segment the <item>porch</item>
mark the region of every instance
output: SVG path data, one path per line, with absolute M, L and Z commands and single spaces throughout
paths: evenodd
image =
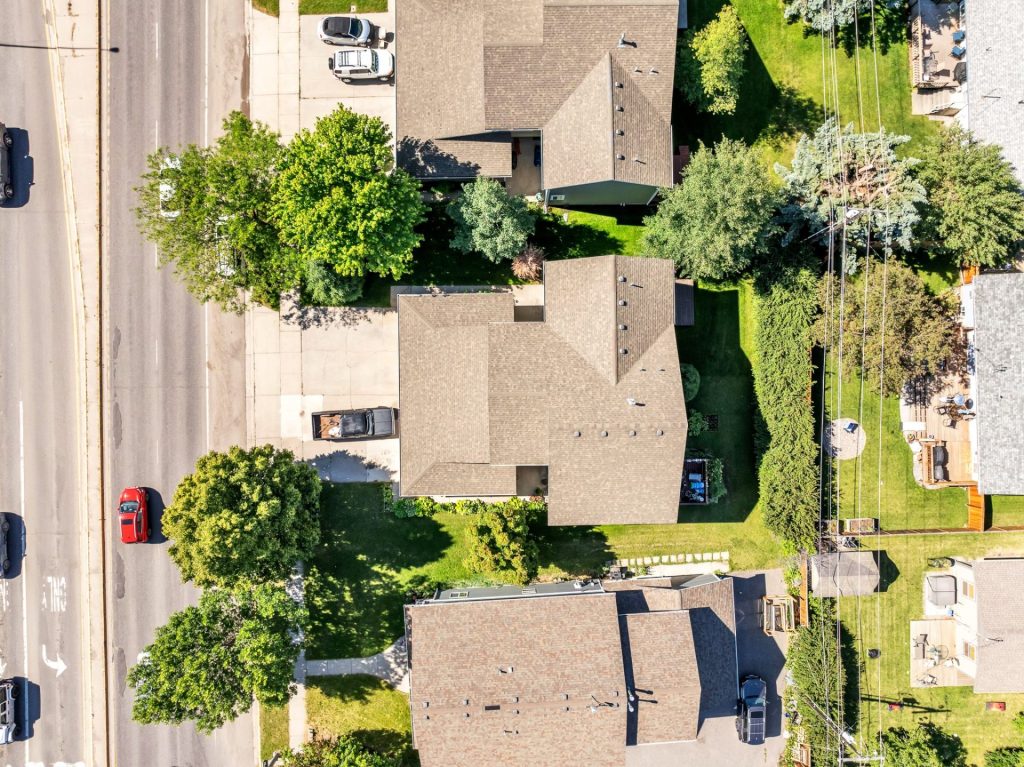
M 961 671 L 956 656 L 956 623 L 953 618 L 944 617 L 910 621 L 910 682 L 912 688 L 968 686 L 973 685 L 973 679 Z

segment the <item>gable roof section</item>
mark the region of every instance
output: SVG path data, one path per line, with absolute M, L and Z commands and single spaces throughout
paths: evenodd
M 1010 495 L 1024 495 L 1024 442 L 1020 439 L 1024 426 L 1024 348 L 1020 343 L 1021 308 L 1024 304 L 1024 273 L 983 273 L 974 279 L 974 346 L 976 350 L 977 415 L 975 422 L 977 441 L 976 468 L 979 492 L 983 494 Z
M 414 741 L 424 767 L 478 767 L 482 765 L 509 767 L 621 766 L 625 758 L 626 706 L 625 682 L 614 595 L 601 593 L 457 603 L 426 603 L 407 607 L 407 628 L 410 639 L 411 705 Z
M 677 518 L 687 425 L 674 326 L 674 281 L 671 261 L 609 256 L 546 263 L 544 322 L 514 322 L 510 294 L 462 294 L 455 296 L 400 296 L 399 306 L 400 399 L 402 423 L 401 458 L 401 495 L 514 495 L 516 466 L 549 466 L 548 524 L 674 523 Z M 467 464 L 465 481 L 448 484 L 449 472 L 458 474 L 458 464 Z M 469 308 L 479 298 L 484 306 Z
M 987 559 L 973 562 L 976 589 L 978 626 L 976 668 L 974 687 L 975 693 L 1001 693 L 1024 692 L 1024 590 L 1020 587 L 1024 580 L 1024 559 Z
M 661 187 L 672 185 L 671 114 L 678 0 L 532 0 L 510 3 L 499 0 L 405 0 L 396 10 L 396 35 L 402 39 L 403 74 L 397 79 L 397 130 L 400 164 L 421 177 L 468 177 L 474 170 L 481 175 L 508 175 L 512 149 L 507 144 L 503 161 L 497 154 L 501 148 L 471 141 L 449 142 L 495 131 L 543 131 L 545 185 L 548 189 L 612 179 Z M 433 148 L 430 162 L 419 159 L 416 148 Z M 615 162 L 616 146 L 625 159 Z M 624 134 L 613 140 L 616 127 Z
M 677 611 L 627 614 L 620 617 L 623 650 L 629 688 L 638 691 L 634 705 L 635 722 L 631 722 L 626 744 L 633 745 L 695 740 L 697 736 L 701 693 L 690 612 L 682 610 Z

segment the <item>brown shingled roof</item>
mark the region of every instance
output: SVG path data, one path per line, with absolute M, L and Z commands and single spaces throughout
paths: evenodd
M 450 162 L 402 163 L 417 176 L 467 177 L 475 166 L 479 175 L 506 175 L 502 161 L 487 145 L 464 141 L 445 146 L 445 139 L 475 137 L 495 131 L 543 131 L 545 187 L 550 188 L 612 179 L 656 186 L 672 185 L 671 132 L 670 128 L 678 6 L 676 0 L 448 0 L 403 0 L 396 8 L 396 35 L 402 39 L 402 65 L 397 81 L 397 132 L 400 160 L 411 155 L 400 150 L 403 143 L 417 146 L 432 142 L 450 156 Z
M 516 466 L 549 466 L 549 524 L 674 523 L 677 517 L 687 426 L 675 336 L 673 265 L 665 260 L 611 256 L 546 263 L 544 323 L 514 322 L 513 298 L 508 293 L 399 297 L 400 402 L 402 418 L 401 495 L 514 495 Z

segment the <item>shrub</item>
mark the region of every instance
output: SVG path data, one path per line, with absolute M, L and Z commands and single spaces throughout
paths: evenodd
M 685 401 L 689 402 L 695 398 L 700 390 L 701 380 L 699 372 L 695 366 L 689 363 L 680 363 L 680 371 L 682 377 Z
M 766 527 L 796 549 L 814 550 L 816 540 L 819 496 L 815 426 L 809 395 L 812 374 L 811 345 L 811 327 L 817 311 L 817 277 L 809 268 L 798 266 L 782 266 L 771 269 L 772 281 L 763 280 L 758 284 L 755 302 L 757 320 L 756 345 L 760 359 L 754 370 L 756 396 L 770 439 L 769 445 L 761 460 L 758 474 L 760 499 Z
M 707 468 L 708 497 L 706 501 L 710 504 L 716 503 L 727 494 L 727 490 L 724 479 L 724 469 L 723 462 L 718 457 L 709 457 Z
M 494 263 L 513 258 L 525 248 L 528 237 L 534 233 L 535 220 L 525 200 L 520 197 L 510 196 L 501 184 L 490 178 L 481 177 L 463 186 L 462 193 L 448 206 L 448 211 L 456 226 L 455 235 L 451 242 L 452 247 L 462 252 L 478 252 Z
M 483 512 L 479 514 L 477 522 L 467 530 L 470 553 L 464 563 L 471 572 L 494 574 L 520 584 L 525 584 L 537 574 L 539 554 L 537 544 L 530 536 L 529 525 L 532 515 L 531 504 L 518 498 L 513 498 L 503 503 L 488 504 Z
M 1020 767 L 1024 766 L 1024 748 L 1016 747 L 1001 747 L 985 753 L 984 758 L 984 767 Z
M 676 83 L 682 90 L 688 101 L 702 111 L 718 115 L 734 113 L 738 102 L 740 86 L 744 71 L 744 58 L 748 43 L 745 31 L 734 8 L 726 4 L 715 18 L 698 31 L 686 31 L 677 44 Z
M 529 244 L 513 259 L 512 268 L 513 275 L 517 278 L 524 281 L 535 282 L 541 279 L 545 254 L 542 248 L 533 244 Z
M 809 602 L 810 625 L 800 627 L 789 647 L 786 664 L 794 680 L 787 690 L 787 695 L 792 695 L 804 730 L 804 737 L 811 750 L 811 764 L 829 764 L 837 762 L 837 738 L 819 712 L 824 712 L 841 727 L 845 724 L 841 715 L 841 704 L 844 699 L 846 678 L 839 660 L 839 649 L 836 635 L 834 610 L 832 601 L 811 598 Z
M 696 437 L 707 431 L 709 426 L 707 418 L 699 411 L 693 410 L 688 413 L 688 437 Z
M 343 276 L 336 273 L 330 265 L 320 261 L 311 260 L 307 263 L 303 285 L 304 298 L 309 304 L 317 306 L 341 306 L 353 303 L 363 296 L 364 278 L 360 276 Z

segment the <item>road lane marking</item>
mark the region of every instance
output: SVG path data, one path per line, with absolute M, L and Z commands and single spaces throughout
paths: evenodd
M 24 663 L 24 671 L 26 688 L 22 697 L 23 705 L 23 722 L 30 722 L 28 686 L 29 674 L 28 651 L 28 609 L 26 565 L 23 551 L 21 574 L 22 608 L 22 620 Z M 19 400 L 19 466 L 20 488 L 20 508 L 23 530 L 26 525 L 25 474 L 24 417 L 23 400 Z M 29 747 L 29 740 L 25 738 L 25 763 L 30 761 Z
M 155 367 L 158 368 L 159 366 L 159 339 L 158 338 L 154 340 L 154 345 Z
M 154 130 L 154 141 L 155 149 L 160 149 L 159 134 L 159 120 L 156 120 Z
M 61 658 L 58 651 L 55 661 L 51 661 L 48 656 L 45 643 L 42 646 L 42 657 L 45 665 L 50 668 L 56 670 L 56 676 L 58 677 L 67 669 L 67 665 Z
M 160 42 L 159 29 L 159 20 L 155 24 L 154 36 L 155 44 L 154 43 L 155 60 L 159 61 Z

